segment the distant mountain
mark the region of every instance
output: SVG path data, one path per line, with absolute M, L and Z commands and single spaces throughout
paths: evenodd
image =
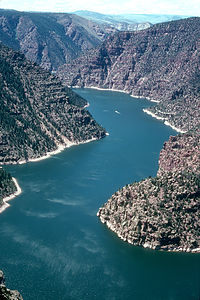
M 15 50 L 20 50 L 26 57 L 28 59 L 40 65 L 44 68 L 50 70 L 57 70 L 58 66 L 70 61 L 86 51 L 100 45 L 101 43 L 110 32 L 117 31 L 108 25 L 101 25 L 72 14 L 58 13 L 38 13 L 20 12 L 12 10 L 4 10 L 0 9 L 0 40 L 6 45 L 13 48 Z
M 108 24 L 118 29 L 118 30 L 125 31 L 140 30 L 145 29 L 149 27 L 153 24 L 172 21 L 187 18 L 190 16 L 176 15 L 152 14 L 121 14 L 117 15 L 103 14 L 95 12 L 85 10 L 81 10 L 79 11 L 75 11 L 74 14 L 75 14 L 82 17 L 100 24 Z
M 12 179 L 11 175 L 2 168 L 0 168 L 0 208 L 3 204 L 3 199 L 8 196 L 9 196 L 17 191 L 17 189 L 13 180 Z M 1 276 L 1 272 L 0 274 Z
M 124 15 L 119 15 L 119 18 L 123 18 L 124 20 L 137 22 L 138 23 L 143 23 L 148 22 L 152 24 L 155 24 L 165 22 L 173 21 L 190 17 L 191 16 L 181 15 L 173 15 L 155 14 L 122 14 Z M 115 17 L 114 15 L 113 17 Z M 117 16 L 116 17 L 117 19 Z
M 59 69 L 58 75 L 69 85 L 73 86 L 92 87 L 90 86 L 112 89 L 122 90 L 135 96 L 144 97 L 152 99 L 161 103 L 148 111 L 179 129 L 185 131 L 197 125 L 200 119 L 199 99 L 200 95 L 200 59 L 199 55 L 200 47 L 200 18 L 190 18 L 181 20 L 158 24 L 145 30 L 136 32 L 120 32 L 114 35 L 109 36 L 98 49 L 90 51 L 86 56 L 76 59 L 71 64 L 65 65 Z
M 68 88 L 63 86 L 59 80 L 48 72 L 25 59 L 23 54 L 18 53 L 0 44 L 0 102 L 1 106 L 0 115 L 0 164 L 15 163 L 25 162 L 46 155 L 50 152 L 64 148 L 73 144 L 77 144 L 91 140 L 101 138 L 105 136 L 105 130 L 97 124 L 88 111 L 80 106 L 87 102 L 77 95 Z
M 99 24 L 106 24 L 111 26 L 121 31 L 132 31 L 145 29 L 151 26 L 151 22 L 149 21 L 147 16 L 146 21 L 140 20 L 137 16 L 139 15 L 111 15 L 103 14 L 95 12 L 80 10 L 81 11 L 76 11 L 73 13 L 86 19 L 90 20 Z M 142 16 L 146 16 L 141 14 L 141 20 Z M 144 20 L 145 18 L 146 17 L 143 17 Z
M 11 290 L 6 287 L 5 282 L 5 277 L 2 271 L 0 269 L 0 299 L 5 300 L 23 300 L 23 299 L 19 292 L 15 290 Z

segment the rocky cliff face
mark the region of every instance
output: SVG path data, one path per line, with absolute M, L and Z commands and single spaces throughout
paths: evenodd
M 0 124 L 0 163 L 15 163 L 40 157 L 62 146 L 63 148 L 72 144 L 75 144 L 89 140 L 102 138 L 105 134 L 105 130 L 100 127 L 85 109 L 76 105 L 77 103 L 81 105 L 87 102 L 67 88 L 63 86 L 59 80 L 48 72 L 37 66 L 27 61 L 22 54 L 16 53 L 0 44 L 0 96 L 1 101 Z
M 164 143 L 163 149 L 161 150 L 159 160 L 159 165 L 158 176 L 162 176 L 162 174 L 170 172 L 174 172 L 178 170 L 182 172 L 186 170 L 189 172 L 200 173 L 200 127 L 194 128 L 194 130 L 181 135 L 175 136 L 171 136 L 168 142 Z
M 200 83 L 199 79 L 200 73 L 199 69 L 200 63 L 199 57 L 200 45 L 200 18 L 191 18 L 187 19 L 166 23 L 158 24 L 148 29 L 137 32 L 120 32 L 114 35 L 108 37 L 106 41 L 97 49 L 92 51 L 85 56 L 77 59 L 70 64 L 67 64 L 59 68 L 59 76 L 69 85 L 75 86 L 92 87 L 90 86 L 112 89 L 122 90 L 133 95 L 144 97 L 160 101 L 161 104 L 149 110 L 157 116 L 161 117 L 166 121 L 184 131 L 192 128 L 200 117 L 199 100 Z
M 199 133 L 194 132 L 189 133 L 170 138 L 165 144 L 161 152 L 159 162 L 159 170 L 156 178 L 149 178 L 137 183 L 130 184 L 115 193 L 102 208 L 99 209 L 98 214 L 100 220 L 104 223 L 122 239 L 132 244 L 154 249 L 174 251 L 200 252 L 200 152 Z
M 100 44 L 110 32 L 117 31 L 109 26 L 101 25 L 72 14 L 40 13 L 34 13 L 0 10 L 0 40 L 6 45 L 16 50 L 20 50 L 26 57 L 28 59 L 39 64 L 44 68 L 50 70 L 57 70 L 58 66 L 70 61 L 86 51 L 100 45 Z
M 23 299 L 19 292 L 15 290 L 11 290 L 6 287 L 5 284 L 5 278 L 3 273 L 0 269 L 0 299 L 3 300 L 23 300 Z

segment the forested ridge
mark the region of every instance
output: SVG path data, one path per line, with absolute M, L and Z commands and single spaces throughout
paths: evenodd
M 74 143 L 78 143 L 93 139 L 97 139 L 105 136 L 105 130 L 99 126 L 88 112 L 82 107 L 87 102 L 77 95 L 68 88 L 63 86 L 61 82 L 53 75 L 34 64 L 26 60 L 23 55 L 12 50 L 0 44 L 0 99 L 1 103 L 0 120 L 0 163 L 15 163 L 32 158 L 37 158 L 57 149 L 59 145 L 67 146 L 70 142 Z

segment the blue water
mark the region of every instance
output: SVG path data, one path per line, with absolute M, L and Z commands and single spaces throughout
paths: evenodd
M 160 252 L 132 246 L 122 241 L 104 225 L 100 222 L 96 215 L 98 208 L 120 187 L 150 175 L 153 176 L 157 173 L 159 153 L 165 140 L 171 135 L 176 134 L 173 130 L 147 115 L 143 113 L 142 109 L 151 105 L 147 100 L 135 99 L 126 94 L 107 91 L 85 90 L 79 88 L 78 93 L 90 102 L 89 110 L 98 122 L 104 126 L 110 135 L 102 140 L 69 148 L 52 158 L 40 162 L 6 167 L 17 179 L 23 191 L 21 195 L 13 200 L 10 207 L 0 215 L 0 247 L 1 255 L 0 268 L 5 271 L 7 286 L 20 291 L 25 299 L 54 300 L 75 299 L 79 300 L 92 299 L 124 300 L 141 299 L 178 299 L 183 300 L 200 299 L 200 255 L 194 254 Z

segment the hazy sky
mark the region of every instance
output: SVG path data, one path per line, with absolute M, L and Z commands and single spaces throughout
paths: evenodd
M 14 9 L 22 11 L 35 11 L 68 12 L 72 12 L 78 10 L 89 10 L 103 13 L 112 14 L 128 13 L 163 14 L 170 14 L 187 15 L 200 16 L 200 0 L 69 0 L 71 1 L 65 0 L 0 0 L 0 8 L 10 9 Z

